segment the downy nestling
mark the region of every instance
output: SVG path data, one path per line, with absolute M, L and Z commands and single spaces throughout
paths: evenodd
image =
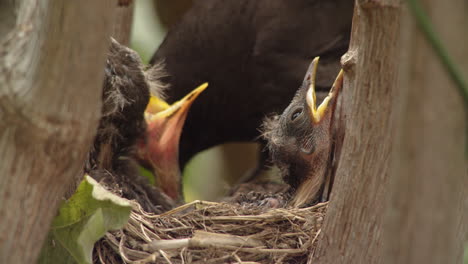
M 308 69 L 302 84 L 291 102 L 281 115 L 271 117 L 264 122 L 264 136 L 268 141 L 268 148 L 273 162 L 280 170 L 283 178 L 292 188 L 294 192 L 291 204 L 295 206 L 307 205 L 316 201 L 323 185 L 326 172 L 329 166 L 333 136 L 332 131 L 333 114 L 336 106 L 337 99 L 343 83 L 343 71 L 340 71 L 328 95 L 317 108 L 315 88 L 315 81 L 319 58 L 313 60 Z

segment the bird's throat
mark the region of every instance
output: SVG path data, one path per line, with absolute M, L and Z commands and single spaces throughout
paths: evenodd
M 309 169 L 308 174 L 305 178 L 299 185 L 296 190 L 292 200 L 291 205 L 295 207 L 301 207 L 311 203 L 312 202 L 317 199 L 317 197 L 325 180 L 325 176 L 329 167 L 329 158 L 330 148 L 329 148 L 313 155 L 310 160 L 309 163 L 311 167 Z

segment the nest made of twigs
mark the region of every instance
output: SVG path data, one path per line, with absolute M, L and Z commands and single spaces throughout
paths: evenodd
M 138 204 L 134 205 L 128 224 L 121 230 L 109 232 L 95 245 L 95 263 L 245 263 L 305 263 L 312 254 L 319 236 L 325 212 L 327 207 L 327 203 L 322 203 L 306 208 L 287 208 L 267 209 L 263 207 L 201 201 L 195 201 L 158 215 L 145 212 Z

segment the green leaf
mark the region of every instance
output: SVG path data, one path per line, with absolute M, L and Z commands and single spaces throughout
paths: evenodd
M 95 242 L 104 236 L 107 231 L 112 230 L 119 229 L 127 223 L 131 210 L 131 205 L 128 201 L 113 194 L 106 190 L 87 174 L 84 179 L 80 184 L 75 194 L 61 205 L 58 216 L 54 219 L 46 242 L 42 250 L 39 263 L 92 263 L 92 252 Z

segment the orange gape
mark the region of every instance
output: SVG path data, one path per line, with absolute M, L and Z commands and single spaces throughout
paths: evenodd
M 145 137 L 139 140 L 138 145 L 138 157 L 140 161 L 152 170 L 157 185 L 169 196 L 175 200 L 182 200 L 181 181 L 181 171 L 179 165 L 179 142 L 185 120 L 192 104 L 195 100 L 206 88 L 209 84 L 205 83 L 195 89 L 181 100 L 170 105 L 155 97 L 151 98 L 145 112 L 145 119 L 147 123 L 147 129 Z

